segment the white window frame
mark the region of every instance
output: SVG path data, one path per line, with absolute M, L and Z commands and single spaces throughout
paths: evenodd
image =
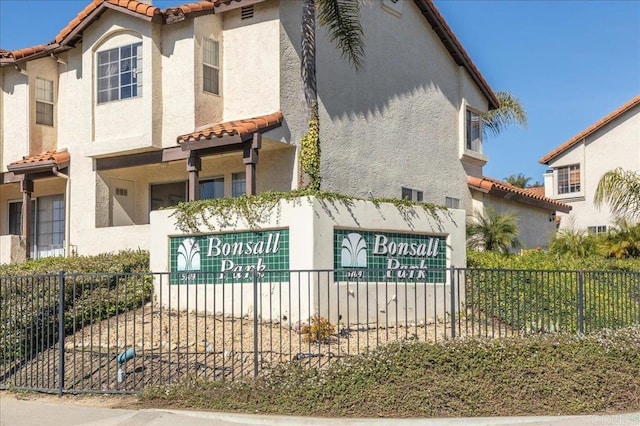
M 220 95 L 220 43 L 216 40 L 212 38 L 204 38 L 202 46 L 203 51 L 202 52 L 203 73 L 202 78 L 202 88 L 204 92 L 216 95 Z M 208 73 L 214 76 L 214 77 L 208 79 L 207 77 Z M 216 83 L 214 87 L 214 80 L 216 80 Z M 207 84 L 208 80 L 212 83 Z
M 556 181 L 555 189 L 557 194 L 561 196 L 573 194 L 577 194 L 582 192 L 582 176 L 580 164 L 565 165 L 567 166 L 558 167 L 555 169 Z M 572 183 L 572 172 L 577 170 L 578 175 L 578 179 L 577 183 Z M 566 170 L 566 189 L 564 183 L 564 176 L 560 176 L 564 174 Z
M 246 194 L 246 172 L 238 172 L 236 173 L 232 173 L 231 187 L 232 189 L 232 197 L 236 197 L 241 196 Z
M 38 77 L 36 79 L 35 97 L 36 111 L 36 116 L 35 120 L 37 124 L 52 126 L 54 125 L 54 81 Z M 38 111 L 40 107 L 46 110 L 42 112 Z M 48 119 L 50 115 L 50 121 Z
M 142 50 L 142 41 L 130 44 L 105 50 L 96 53 L 96 98 L 97 104 L 103 104 L 119 100 L 142 97 L 142 69 L 143 63 Z M 127 49 L 131 49 L 130 50 L 127 57 Z
M 482 143 L 483 145 L 482 136 L 482 116 L 480 112 L 473 109 L 474 108 L 466 107 L 464 121 L 465 119 L 465 133 L 464 137 L 465 149 L 468 150 L 479 153 L 482 153 Z M 471 131 L 471 127 L 475 118 L 478 122 L 477 126 L 478 134 L 476 138 L 472 139 Z

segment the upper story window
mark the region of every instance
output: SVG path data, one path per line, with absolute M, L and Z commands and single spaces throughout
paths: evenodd
M 204 39 L 203 44 L 203 91 L 219 95 L 220 94 L 219 73 L 219 42 L 212 39 Z
M 54 88 L 53 81 L 39 78 L 36 78 L 36 90 L 35 94 L 36 106 L 36 123 L 46 125 L 53 126 L 54 122 Z
M 97 104 L 123 99 L 142 96 L 142 42 L 98 52 L 97 55 Z
M 467 109 L 466 112 L 466 149 L 478 152 L 482 152 L 482 120 L 481 116 L 477 112 Z
M 607 226 L 605 225 L 600 225 L 598 226 L 588 226 L 587 229 L 589 235 L 592 235 L 606 233 L 607 231 Z
M 579 192 L 581 191 L 581 186 L 580 165 L 569 165 L 571 166 L 561 167 L 557 169 L 557 194 L 565 194 Z

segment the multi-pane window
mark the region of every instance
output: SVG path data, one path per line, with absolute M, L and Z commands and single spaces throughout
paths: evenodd
M 219 75 L 219 42 L 212 39 L 204 39 L 203 44 L 203 91 L 215 94 L 220 94 Z
M 460 207 L 460 200 L 459 198 L 449 197 L 445 197 L 445 204 L 447 208 L 452 209 L 459 209 Z
M 54 122 L 54 88 L 53 81 L 39 78 L 36 78 L 36 90 L 35 94 L 36 106 L 36 123 L 53 126 Z
M 589 235 L 605 233 L 607 232 L 607 226 L 605 225 L 601 225 L 599 226 L 588 226 L 587 230 Z
M 97 103 L 103 103 L 116 100 L 142 96 L 142 42 L 111 49 L 97 53 Z
M 209 199 L 220 198 L 224 197 L 224 179 L 225 178 L 221 177 L 205 180 L 200 181 L 199 185 L 200 199 Z
M 232 196 L 235 197 L 247 194 L 246 193 L 246 175 L 245 171 L 240 173 L 232 173 Z
M 558 184 L 557 189 L 558 194 L 563 194 L 579 192 L 581 191 L 580 165 L 570 165 L 570 166 L 562 167 L 557 169 L 557 180 Z
M 482 121 L 481 116 L 477 113 L 471 110 L 466 110 L 466 149 L 478 152 L 482 152 L 482 129 L 481 125 Z

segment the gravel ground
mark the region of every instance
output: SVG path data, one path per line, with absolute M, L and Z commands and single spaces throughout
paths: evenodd
M 211 379 L 234 379 L 253 376 L 255 371 L 259 372 L 279 365 L 293 362 L 322 367 L 339 358 L 364 353 L 380 345 L 400 340 L 439 341 L 451 336 L 450 323 L 439 321 L 423 324 L 401 324 L 395 327 L 381 328 L 366 324 L 353 324 L 334 329 L 334 333 L 323 342 L 311 342 L 300 331 L 300 326 L 283 323 L 258 323 L 255 336 L 253 319 L 170 311 L 148 303 L 145 307 L 119 315 L 83 328 L 65 339 L 65 388 L 74 391 L 87 391 L 129 392 L 141 390 L 146 385 L 171 383 L 189 377 L 201 377 Z M 40 353 L 32 360 L 5 370 L 5 379 L 0 381 L 16 387 L 56 389 L 58 381 L 58 347 L 53 347 Z M 132 347 L 136 355 L 122 366 L 117 363 L 116 356 Z M 118 381 L 119 367 L 122 372 Z

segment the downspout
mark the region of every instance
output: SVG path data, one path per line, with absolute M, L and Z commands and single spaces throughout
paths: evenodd
M 70 253 L 70 198 L 71 180 L 69 175 L 59 172 L 58 167 L 54 166 L 52 169 L 52 173 L 56 176 L 62 178 L 66 180 L 65 201 L 65 253 L 65 257 L 69 257 Z

